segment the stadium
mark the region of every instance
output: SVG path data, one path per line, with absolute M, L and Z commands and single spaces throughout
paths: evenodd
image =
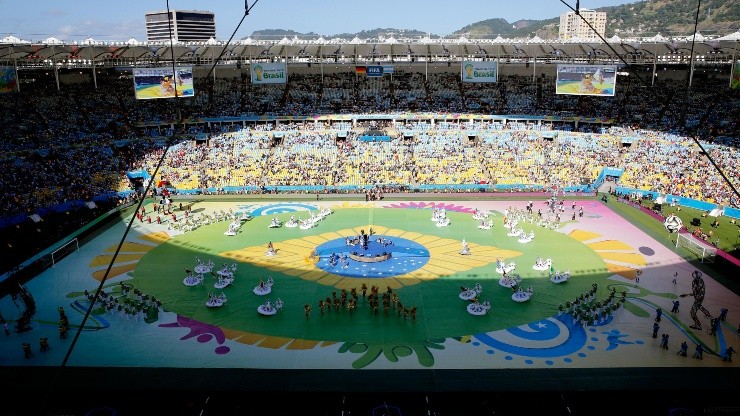
M 258 414 L 261 402 L 277 415 L 621 414 L 642 410 L 644 414 L 736 413 L 737 371 L 731 357 L 739 348 L 740 186 L 738 33 L 724 37 L 608 38 L 606 43 L 493 38 L 288 39 L 191 42 L 66 42 L 51 38 L 36 44 L 9 36 L 0 40 L 2 136 L 0 219 L 0 312 L 5 328 L 0 359 L 7 400 L 0 414 L 176 414 L 181 415 Z

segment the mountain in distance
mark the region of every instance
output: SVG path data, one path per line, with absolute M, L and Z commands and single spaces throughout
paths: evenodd
M 638 36 L 652 36 L 658 33 L 667 36 L 688 36 L 693 32 L 696 9 L 696 2 L 683 0 L 643 0 L 622 5 L 598 8 L 595 10 L 607 12 L 606 37 L 610 37 L 616 34 L 621 37 Z M 511 23 L 501 18 L 492 18 L 469 24 L 447 36 L 454 37 L 464 36 L 471 39 L 480 38 L 495 38 L 499 36 L 506 38 L 529 38 L 537 36 L 543 39 L 554 39 L 558 37 L 559 16 L 548 19 L 540 20 L 525 19 Z M 740 30 L 740 6 L 737 0 L 702 0 L 697 30 L 704 35 L 725 35 Z M 337 38 L 350 40 L 356 37 L 360 39 L 407 38 L 421 38 L 427 36 L 438 39 L 441 35 L 410 29 L 377 28 L 354 33 L 346 33 L 323 36 L 328 39 Z M 312 32 L 300 33 L 290 30 L 276 29 L 254 31 L 250 37 L 254 39 L 275 40 L 297 37 L 304 40 L 316 39 L 321 36 Z
M 658 33 L 665 35 L 687 36 L 693 32 L 696 15 L 696 2 L 683 0 L 644 0 L 617 6 L 603 7 L 594 10 L 607 12 L 606 37 L 610 37 L 616 34 L 623 37 L 632 36 L 652 36 Z M 558 37 L 559 17 L 543 20 L 523 20 L 510 24 L 502 19 L 490 19 L 471 24 L 452 34 L 472 37 L 494 38 L 499 34 L 503 37 L 532 37 L 536 35 L 544 39 L 553 39 Z M 740 29 L 740 5 L 737 1 L 717 0 L 704 0 L 701 5 L 697 30 L 704 35 L 725 35 Z
M 521 20 L 511 23 L 501 18 L 490 19 L 474 23 L 466 26 L 457 31 L 453 32 L 453 36 L 465 36 L 469 38 L 485 38 L 492 39 L 498 36 L 505 38 L 528 37 L 532 37 L 536 35 L 543 39 L 556 38 L 558 34 L 559 17 L 557 18 L 542 20 Z
M 320 36 L 312 32 L 306 34 L 298 32 L 292 30 L 278 29 L 266 29 L 262 30 L 254 31 L 249 37 L 255 40 L 278 40 L 286 37 L 290 39 L 297 37 L 303 39 L 308 39 L 317 38 Z
M 651 36 L 657 33 L 670 35 L 685 36 L 693 33 L 697 10 L 695 1 L 677 0 L 648 0 L 629 4 L 596 9 L 607 13 L 607 36 L 615 34 L 638 35 L 644 34 Z M 705 35 L 726 35 L 740 29 L 740 3 L 736 0 L 702 0 L 699 12 L 697 31 Z
M 326 39 L 338 38 L 348 40 L 354 39 L 356 37 L 360 39 L 383 39 L 392 37 L 399 38 L 420 38 L 429 34 L 418 30 L 405 29 L 383 28 L 375 28 L 377 29 L 365 30 L 355 33 L 345 33 L 322 36 Z M 301 33 L 290 30 L 278 29 L 256 30 L 249 37 L 256 40 L 279 40 L 285 37 L 289 39 L 296 37 L 302 40 L 318 39 L 321 35 L 312 32 L 306 33 Z M 429 37 L 436 37 L 432 35 Z

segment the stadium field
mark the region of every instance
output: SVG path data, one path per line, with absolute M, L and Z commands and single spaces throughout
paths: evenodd
M 131 214 L 26 285 L 37 306 L 31 330 L 0 338 L 6 370 L 16 368 L 21 378 L 65 365 L 62 378 L 83 372 L 105 371 L 111 387 L 142 376 L 155 387 L 201 388 L 222 384 L 228 388 L 310 391 L 447 391 L 465 388 L 533 388 L 533 380 L 539 380 L 536 389 L 561 388 L 585 389 L 628 388 L 656 382 L 665 387 L 687 383 L 674 375 L 699 370 L 708 385 L 724 385 L 733 364 L 722 359 L 726 347 L 738 345 L 739 297 L 706 272 L 700 275 L 666 242 L 652 238 L 597 199 L 565 199 L 559 226 L 544 200 L 533 200 L 533 216 L 526 215 L 527 200 L 393 201 L 197 201 L 190 207 L 189 222 L 210 216 L 214 222 L 183 232 L 184 212 L 176 209 L 177 229 L 169 216 L 160 225 L 146 221 L 154 206 L 147 203 L 144 220 L 134 219 L 132 229 L 121 242 Z M 395 294 L 386 311 L 381 301 L 376 313 L 361 285 Z M 0 311 L 11 323 L 25 306 L 16 298 L 4 297 Z M 125 308 L 108 310 L 103 299 L 94 304 L 80 331 L 90 300 L 109 269 L 101 297 Z M 521 277 L 518 286 L 532 297 L 522 300 L 497 268 L 515 264 L 506 277 Z M 200 264 L 213 264 L 200 283 L 188 287 L 184 278 Z M 325 216 L 308 229 L 284 226 L 292 218 L 304 220 L 323 212 Z M 216 220 L 220 215 L 249 216 L 232 236 L 224 235 L 233 219 Z M 71 325 L 67 339 L 59 339 L 59 308 L 63 307 Z M 232 284 L 217 289 L 217 272 L 226 267 L 234 272 Z M 728 316 L 712 333 L 706 311 L 716 318 L 725 307 Z M 347 240 L 372 231 L 367 251 Z M 343 289 L 350 300 L 353 287 L 359 293 L 353 310 L 340 300 Z M 529 243 L 509 235 L 513 227 L 535 235 Z M 704 284 L 705 297 L 694 306 L 696 277 Z M 208 307 L 209 295 L 226 295 L 224 306 Z M 52 349 L 37 353 L 38 337 L 49 337 Z M 657 308 L 663 309 L 657 337 L 652 337 Z M 162 307 L 133 312 L 136 305 L 153 304 L 152 296 Z M 258 310 L 267 302 L 283 306 L 265 315 Z M 21 342 L 33 344 L 34 357 L 24 358 Z M 551 259 L 551 267 L 535 271 L 536 259 Z M 571 277 L 561 283 L 553 283 L 551 276 L 568 271 Z M 449 226 L 439 226 L 433 219 L 434 212 L 449 219 Z M 258 294 L 258 285 L 271 279 L 270 293 Z M 677 354 L 680 343 L 688 342 L 688 358 Z M 702 361 L 691 356 L 699 344 L 705 351 Z M 658 347 L 663 334 L 669 335 L 668 350 Z M 332 254 L 347 254 L 349 259 L 332 261 Z M 475 220 L 474 214 L 488 212 L 488 219 Z M 320 300 L 333 303 L 321 313 Z M 675 300 L 680 301 L 679 312 L 671 312 Z M 698 330 L 691 308 L 697 306 Z M 268 227 L 275 217 L 283 226 Z M 581 319 L 573 319 L 574 309 L 581 310 Z M 276 255 L 266 255 L 271 242 Z M 365 262 L 353 260 L 368 252 Z M 479 228 L 490 219 L 491 229 Z M 470 254 L 460 254 L 465 243 Z M 341 303 L 334 309 L 334 295 Z

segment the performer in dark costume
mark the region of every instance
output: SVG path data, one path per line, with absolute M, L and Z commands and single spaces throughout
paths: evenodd
M 701 310 L 705 315 L 707 317 L 711 317 L 710 312 L 703 306 L 703 302 L 705 295 L 705 284 L 702 277 L 702 272 L 697 270 L 692 273 L 693 280 L 692 281 L 692 293 L 684 294 L 680 295 L 680 297 L 684 297 L 693 296 L 694 301 L 690 311 L 690 314 L 695 324 L 689 327 L 700 330 L 702 329 L 701 323 L 697 316 L 697 311 Z

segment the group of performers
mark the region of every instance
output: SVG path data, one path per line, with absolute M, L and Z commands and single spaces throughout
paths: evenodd
M 342 253 L 337 254 L 333 252 L 331 252 L 329 258 L 329 263 L 331 267 L 336 267 L 338 263 L 341 263 L 341 267 L 344 268 L 348 268 L 349 266 L 348 256 L 346 254 Z
M 266 256 L 273 256 L 277 254 L 277 250 L 274 247 L 271 241 L 270 241 L 267 246 Z
M 187 269 L 185 270 L 186 274 L 185 278 L 183 280 L 183 284 L 186 286 L 194 286 L 202 284 L 204 280 L 204 275 L 202 274 L 193 274 L 192 270 Z
M 508 264 L 504 261 L 497 259 L 496 262 L 496 272 L 500 274 L 506 274 L 511 272 L 516 268 L 516 264 L 513 262 L 509 262 Z
M 371 227 L 368 234 L 365 233 L 364 229 L 361 229 L 359 235 L 352 237 L 347 237 L 345 241 L 347 246 L 355 246 L 360 245 L 363 250 L 367 250 L 369 246 L 369 240 L 371 236 L 375 233 Z M 385 241 L 390 241 L 390 246 L 393 241 L 387 240 Z
M 476 208 L 473 215 L 473 219 L 477 220 L 481 220 L 488 219 L 491 214 L 489 211 L 485 210 L 480 210 Z
M 271 293 L 274 282 L 272 277 L 268 276 L 268 278 L 266 281 L 260 278 L 260 280 L 258 284 L 253 290 L 254 293 L 260 296 L 266 295 Z
M 284 225 L 289 228 L 297 227 L 299 224 L 294 215 L 291 215 L 290 219 Z
M 516 302 L 524 302 L 529 301 L 533 294 L 533 289 L 531 285 L 524 291 L 521 286 L 517 286 L 512 296 L 512 300 Z
M 282 309 L 284 304 L 282 300 L 278 298 L 273 306 L 269 299 L 265 301 L 265 303 L 259 306 L 257 309 L 259 313 L 265 316 L 270 316 L 275 315 L 278 311 Z
M 433 208 L 432 222 L 433 220 L 438 227 L 445 227 L 450 225 L 451 221 L 446 215 L 446 208 Z
M 230 224 L 228 230 L 223 234 L 228 235 L 235 235 L 238 228 L 234 223 L 240 220 L 231 208 L 227 211 L 221 210 L 216 210 L 210 213 L 206 213 L 192 214 L 192 204 L 184 208 L 180 203 L 180 210 L 184 212 L 179 216 L 173 212 L 170 220 L 167 225 L 167 229 L 177 231 L 184 233 L 196 230 L 200 227 L 224 221 L 231 220 L 233 224 Z M 161 224 L 166 220 L 157 216 L 157 223 Z
M 320 221 L 324 219 L 329 215 L 333 213 L 330 208 L 326 207 L 321 209 L 317 215 L 310 211 L 310 217 L 304 220 L 299 218 L 297 221 L 299 229 L 307 229 L 315 227 Z M 291 217 L 290 226 L 294 226 L 295 221 L 294 217 Z
M 550 277 L 550 281 L 557 284 L 567 282 L 570 277 L 570 271 L 566 269 L 565 271 L 557 271 L 553 272 L 551 268 Z
M 515 273 L 503 273 L 502 279 L 499 279 L 499 284 L 504 287 L 510 288 L 514 291 L 521 283 L 522 279 L 520 275 Z
M 196 266 L 194 267 L 195 273 L 199 274 L 203 274 L 210 273 L 215 265 L 213 261 L 211 260 L 210 260 L 206 262 L 202 261 L 199 257 L 195 257 L 196 262 Z
M 470 301 L 466 308 L 469 313 L 473 315 L 485 315 L 491 307 L 490 301 L 486 300 L 480 303 L 479 297 L 483 290 L 481 284 L 477 283 L 473 288 L 465 287 L 461 287 L 461 292 L 459 296 L 461 299 Z
M 271 221 L 271 222 L 268 226 L 268 228 L 279 228 L 282 226 L 282 222 L 280 221 L 278 217 L 274 217 Z
M 215 273 L 211 272 L 217 281 L 213 286 L 219 289 L 222 289 L 230 285 L 234 282 L 235 278 L 235 274 L 237 266 L 236 263 L 232 263 L 230 266 L 225 264 L 224 263 L 222 267 L 219 271 Z
M 486 219 L 481 219 L 481 221 L 477 228 L 481 229 L 490 230 L 492 227 L 493 229 L 493 221 L 492 219 L 484 220 Z
M 459 254 L 464 255 L 469 255 L 471 254 L 469 246 L 465 239 L 463 239 L 462 243 L 462 247 L 459 253 Z
M 216 295 L 210 292 L 208 294 L 208 300 L 205 305 L 211 308 L 224 306 L 223 305 L 226 303 L 227 299 L 225 293 L 223 292 L 222 291 L 220 295 Z
M 224 235 L 231 236 L 235 236 L 238 232 L 241 226 L 242 222 L 236 219 L 234 219 L 229 225 L 229 226 L 226 232 L 224 232 Z
M 532 268 L 535 270 L 542 271 L 548 270 L 552 266 L 552 262 L 551 258 L 544 259 L 540 257 L 537 257 L 535 263 Z

